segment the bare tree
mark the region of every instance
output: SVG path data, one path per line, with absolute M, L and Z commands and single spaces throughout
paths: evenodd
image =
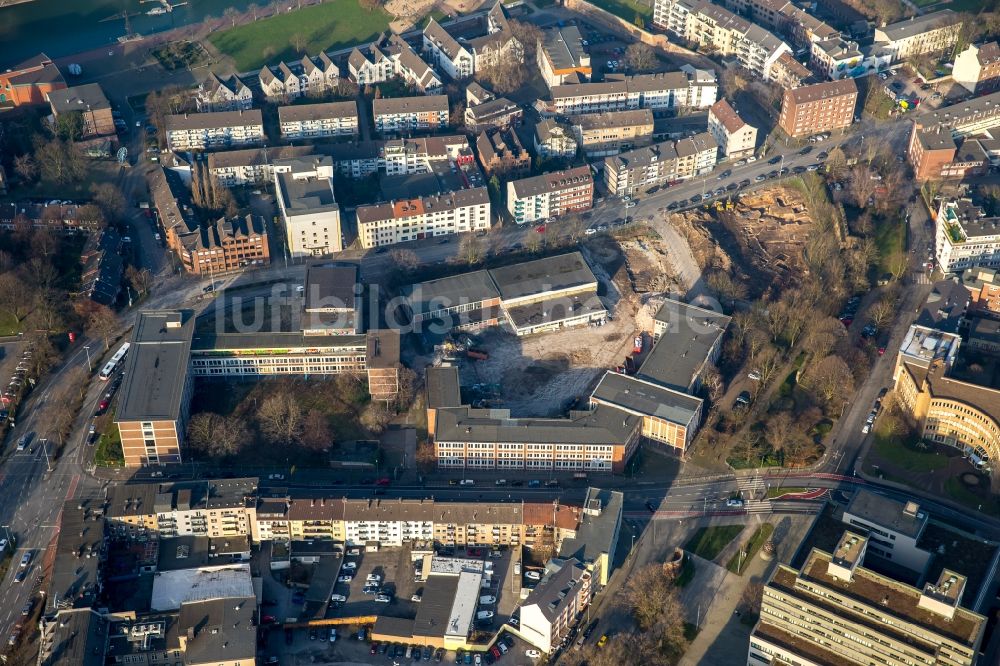
M 106 306 L 97 304 L 90 311 L 87 322 L 87 327 L 93 336 L 104 340 L 106 351 L 110 348 L 111 339 L 117 330 L 118 326 L 117 318 L 112 310 Z
M 515 91 L 524 85 L 527 79 L 527 69 L 513 51 L 509 51 L 505 54 L 494 59 L 477 71 L 478 78 L 488 83 L 493 90 L 500 94 L 507 94 Z
M 190 444 L 194 449 L 212 457 L 224 457 L 235 455 L 249 438 L 249 433 L 241 420 L 232 416 L 226 417 L 210 412 L 202 412 L 193 416 L 189 422 L 187 435 Z
M 15 157 L 13 165 L 14 170 L 24 181 L 33 181 L 39 175 L 39 168 L 33 157 L 29 153 Z
M 760 387 L 767 385 L 773 379 L 775 374 L 781 366 L 782 361 L 781 356 L 775 348 L 771 346 L 767 346 L 760 351 L 753 360 L 753 368 L 760 377 Z
M 650 71 L 655 68 L 658 62 L 655 51 L 647 44 L 640 42 L 635 42 L 628 47 L 625 52 L 624 58 L 629 67 L 636 72 L 645 72 Z
M 254 22 L 256 22 L 258 18 L 258 12 L 261 8 L 255 3 L 251 3 L 247 5 L 247 11 L 251 13 Z
M 311 409 L 306 414 L 303 424 L 301 439 L 302 444 L 310 449 L 318 451 L 325 450 L 331 447 L 333 443 L 333 436 L 328 417 L 320 411 L 316 409 Z
M 417 268 L 420 264 L 420 260 L 416 253 L 411 250 L 403 249 L 395 249 L 390 252 L 389 257 L 392 263 L 397 268 L 405 272 L 409 272 Z
M 471 234 L 467 234 L 463 236 L 460 245 L 460 255 L 464 263 L 471 265 L 478 263 L 482 258 L 483 247 L 481 243 L 477 237 Z
M 126 270 L 126 277 L 134 290 L 141 296 L 146 295 L 149 291 L 152 281 L 151 272 L 147 269 L 140 269 L 130 265 Z
M 299 440 L 303 427 L 303 414 L 300 406 L 289 390 L 282 390 L 267 397 L 262 403 L 257 412 L 257 419 L 262 433 L 272 442 L 287 445 Z
M 12 272 L 0 274 L 0 310 L 7 312 L 18 324 L 30 313 L 33 300 L 32 289 Z
M 791 415 L 788 411 L 780 411 L 775 414 L 771 415 L 767 422 L 766 429 L 767 440 L 774 450 L 779 451 L 783 450 L 785 446 L 795 435 L 797 431 L 795 422 Z
M 702 385 L 705 389 L 709 400 L 713 403 L 718 402 L 723 396 L 725 386 L 721 374 L 713 364 L 707 364 L 702 372 Z
M 641 631 L 648 631 L 657 624 L 660 619 L 668 615 L 675 615 L 683 617 L 673 581 L 664 571 L 661 565 L 653 563 L 634 572 L 628 579 L 623 592 L 624 603 L 631 613 Z
M 126 199 L 119 188 L 109 183 L 102 183 L 91 186 L 91 197 L 94 203 L 102 212 L 105 219 L 112 222 L 116 222 L 120 220 L 124 217 L 127 207 Z
M 291 36 L 290 41 L 291 44 L 297 53 L 302 53 L 304 50 L 308 40 L 304 34 L 300 32 L 296 32 Z
M 437 462 L 434 444 L 426 440 L 422 440 L 418 442 L 416 450 L 416 462 L 418 469 L 424 473 L 429 473 L 435 469 Z
M 32 234 L 30 243 L 32 254 L 47 259 L 55 254 L 59 246 L 59 240 L 52 232 L 47 229 L 41 229 Z
M 844 335 L 843 325 L 837 320 L 831 317 L 818 318 L 814 317 L 808 320 L 808 324 L 804 339 L 804 347 L 810 351 L 815 357 L 823 357 L 830 353 L 839 338 Z
M 360 418 L 361 423 L 368 431 L 374 435 L 381 434 L 387 427 L 393 415 L 383 402 L 372 400 L 365 408 Z
M 886 323 L 892 319 L 896 311 L 896 304 L 895 300 L 889 297 L 883 297 L 870 307 L 868 313 L 870 320 L 879 329 L 883 329 Z
M 223 13 L 223 17 L 231 22 L 232 27 L 235 27 L 237 20 L 240 16 L 240 12 L 235 8 L 230 6 L 225 9 Z
M 720 300 L 732 303 L 737 300 L 745 299 L 747 292 L 746 285 L 736 277 L 729 271 L 716 270 L 712 272 L 707 276 L 706 281 L 708 285 L 717 295 Z
M 64 444 L 65 437 L 69 432 L 75 417 L 75 412 L 69 404 L 65 403 L 59 403 L 56 407 L 54 411 L 50 412 L 48 416 L 49 420 L 48 424 L 51 435 L 58 440 L 60 447 Z
M 533 24 L 520 21 L 515 19 L 509 21 L 510 29 L 511 33 L 520 44 L 525 56 L 525 64 L 534 58 L 538 43 L 542 36 L 540 28 Z
M 849 395 L 853 390 L 853 376 L 845 361 L 838 356 L 830 355 L 812 364 L 807 371 L 803 374 L 801 384 L 824 404 L 829 405 L 833 402 L 835 398 Z

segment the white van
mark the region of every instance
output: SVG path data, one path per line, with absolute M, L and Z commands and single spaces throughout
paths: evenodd
M 479 611 L 476 615 L 476 620 L 490 620 L 494 617 L 494 613 L 491 611 Z
M 479 597 L 479 605 L 492 605 L 496 603 L 496 597 L 491 595 L 484 595 Z

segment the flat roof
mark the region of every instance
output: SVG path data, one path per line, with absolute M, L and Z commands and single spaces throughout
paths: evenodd
M 725 332 L 731 318 L 723 314 L 667 298 L 653 319 L 666 325 L 659 338 L 640 367 L 638 376 L 680 392 L 688 392 L 693 381 L 709 358 L 710 352 Z
M 500 298 L 500 294 L 488 270 L 479 270 L 415 284 L 408 289 L 407 302 L 414 314 L 424 314 L 437 310 L 464 304 L 474 304 L 489 300 Z
M 565 443 L 583 445 L 622 445 L 634 431 L 640 421 L 640 417 L 610 406 L 600 405 L 595 409 L 587 411 L 574 411 L 566 418 L 511 418 L 509 410 L 501 409 L 477 409 L 466 406 L 441 408 L 438 413 L 436 436 L 437 441 L 450 441 L 524 444 L 529 443 L 552 444 Z
M 95 498 L 67 500 L 63 503 L 55 554 L 46 603 L 65 604 L 69 607 L 86 607 L 96 603 L 99 589 L 99 565 L 102 556 L 105 522 L 102 503 Z
M 919 511 L 919 505 L 911 503 L 905 503 L 862 489 L 858 489 L 844 513 L 850 514 L 873 524 L 915 539 L 919 537 L 928 520 L 926 512 Z M 916 515 L 909 515 L 906 511 L 908 506 L 915 511 Z
M 354 310 L 357 295 L 359 291 L 358 274 L 358 268 L 356 264 L 336 263 L 323 263 L 309 265 L 306 270 L 305 289 L 305 307 L 307 311 L 315 309 L 326 308 L 347 309 Z
M 221 598 L 246 598 L 254 596 L 249 563 L 199 567 L 158 573 L 154 578 L 150 606 L 151 610 L 158 611 L 179 610 L 185 602 L 202 601 Z
M 123 384 L 115 417 L 115 422 L 140 421 L 177 421 L 180 417 L 194 328 L 194 318 L 192 311 L 140 311 L 134 330 L 126 361 Z
M 189 634 L 183 661 L 190 664 L 237 663 L 244 661 L 250 663 L 255 660 L 257 643 L 257 629 L 254 619 L 257 608 L 256 599 L 252 591 L 249 595 L 230 596 L 183 603 L 178 618 L 178 635 Z M 193 632 L 192 638 L 188 632 Z
M 278 113 L 279 123 L 294 122 L 301 122 L 337 118 L 358 117 L 358 110 L 356 100 L 314 104 L 282 106 L 278 107 Z
M 578 28 L 574 25 L 565 25 L 567 26 L 547 28 L 542 31 L 542 47 L 554 70 L 562 70 L 579 68 L 589 66 L 584 64 L 584 60 L 589 60 L 589 56 L 583 44 L 583 38 Z
M 457 407 L 461 405 L 459 375 L 457 366 L 428 367 L 425 374 L 425 383 L 427 398 L 427 407 L 434 409 L 445 407 Z
M 278 173 L 276 177 L 279 191 L 286 213 L 290 215 L 309 214 L 327 211 L 340 211 L 335 198 L 332 182 L 326 178 L 296 178 L 290 173 Z
M 483 573 L 462 570 L 456 579 L 452 578 L 455 582 L 456 587 L 452 603 L 448 613 L 444 632 L 446 636 L 463 637 L 468 635 L 477 606 Z
M 532 328 L 547 324 L 553 324 L 583 317 L 594 319 L 600 314 L 607 315 L 607 310 L 595 290 L 570 296 L 560 296 L 506 308 L 507 317 L 517 330 Z
M 642 379 L 608 371 L 604 375 L 592 394 L 592 399 L 638 414 L 647 415 L 685 426 L 689 425 L 704 402 L 699 398 Z
M 571 119 L 572 125 L 580 127 L 582 131 L 630 126 L 653 126 L 654 122 L 652 109 L 636 109 L 632 110 L 613 111 L 575 115 Z
M 597 279 L 580 252 L 577 251 L 489 270 L 489 272 L 503 300 L 508 301 L 548 292 L 553 292 L 593 284 L 596 289 Z
M 316 349 L 330 349 L 363 348 L 367 346 L 367 336 L 363 334 L 358 335 L 334 336 L 319 335 L 307 336 L 300 332 L 256 333 L 244 333 L 232 332 L 218 333 L 213 330 L 194 336 L 191 350 L 202 354 L 214 351 L 270 350 L 274 353 L 303 353 L 307 350 Z
M 607 553 L 609 567 L 613 565 L 615 557 L 615 549 L 619 535 L 624 499 L 622 492 L 590 487 L 587 492 L 581 516 L 581 520 L 574 537 L 564 539 L 559 550 L 559 558 L 575 558 L 583 562 L 592 562 Z
M 448 95 L 421 95 L 407 97 L 385 98 L 378 98 L 373 100 L 373 112 L 376 117 L 382 115 L 414 113 L 433 112 L 440 112 L 449 113 Z
M 416 616 L 413 621 L 412 630 L 414 636 L 434 636 L 455 635 L 460 633 L 462 629 L 461 622 L 463 618 L 455 618 L 455 626 L 452 625 L 453 616 L 452 612 L 460 587 L 461 579 L 457 576 L 432 576 L 424 584 L 422 597 L 417 609 Z M 468 623 L 464 627 L 466 635 L 468 632 Z

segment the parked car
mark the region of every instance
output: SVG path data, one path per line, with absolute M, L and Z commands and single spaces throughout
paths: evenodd
M 331 602 L 335 602 L 344 603 L 347 601 L 347 597 L 345 595 L 337 594 L 333 594 L 331 597 Z
M 541 657 L 541 653 L 537 650 L 533 649 L 526 649 L 525 652 L 525 656 L 532 659 L 538 659 Z
M 494 615 L 493 611 L 486 610 L 482 610 L 477 612 L 476 617 L 477 620 L 488 620 L 493 619 Z
M 744 505 L 744 501 L 739 498 L 731 498 L 726 501 L 727 508 L 742 508 Z
M 524 572 L 524 577 L 530 580 L 541 581 L 541 574 L 536 571 L 531 571 L 529 570 Z
M 381 593 L 375 596 L 375 601 L 381 603 L 391 603 L 391 597 L 387 594 Z
M 337 582 L 342 583 L 349 583 L 353 580 L 353 576 L 349 575 L 341 575 L 337 577 Z

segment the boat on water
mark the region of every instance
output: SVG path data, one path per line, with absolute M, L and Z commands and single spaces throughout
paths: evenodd
M 122 44 L 140 41 L 145 38 L 141 34 L 133 33 L 134 34 L 124 35 L 117 38 L 118 43 Z
M 154 7 L 147 11 L 147 15 L 154 16 L 163 15 L 167 13 L 167 9 L 163 7 Z

